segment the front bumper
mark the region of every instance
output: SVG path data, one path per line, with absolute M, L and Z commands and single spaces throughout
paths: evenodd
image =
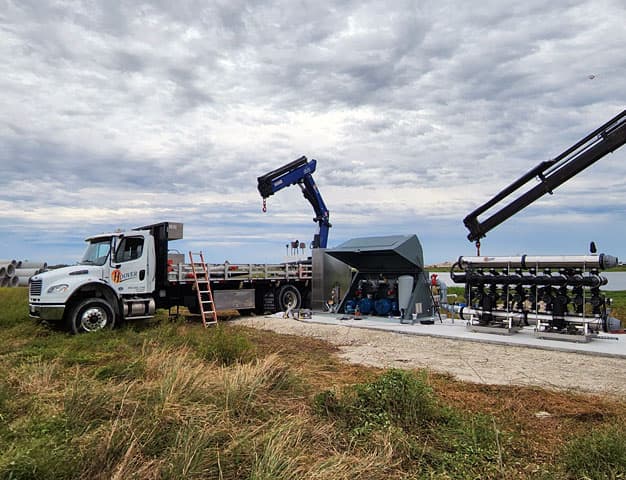
M 29 314 L 31 318 L 35 318 L 41 320 L 51 321 L 55 321 L 62 320 L 65 310 L 65 305 L 62 304 L 58 305 L 53 304 L 49 305 L 34 305 L 30 304 L 29 307 Z

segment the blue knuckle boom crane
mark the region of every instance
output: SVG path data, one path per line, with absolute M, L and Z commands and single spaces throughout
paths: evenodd
M 286 187 L 297 184 L 299 185 L 305 198 L 310 202 L 313 207 L 316 217 L 312 220 L 318 223 L 319 227 L 319 232 L 313 236 L 312 248 L 327 248 L 328 235 L 331 225 L 329 221 L 329 212 L 323 200 L 312 175 L 316 168 L 316 160 L 312 159 L 309 161 L 305 155 L 295 160 L 258 178 L 258 189 L 263 199 L 263 211 L 266 211 L 266 199 L 270 196 Z

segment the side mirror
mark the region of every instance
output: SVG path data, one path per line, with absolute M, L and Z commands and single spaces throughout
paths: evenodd
M 597 251 L 596 245 L 594 241 L 591 241 L 590 244 L 590 248 L 589 246 L 590 253 L 594 254 L 598 252 Z

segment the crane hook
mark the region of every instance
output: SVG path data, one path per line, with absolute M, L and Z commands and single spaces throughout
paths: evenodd
M 475 242 L 477 253 L 477 254 L 475 255 L 480 256 L 480 247 L 481 245 L 480 240 L 478 240 Z
M 262 210 L 265 214 L 267 210 L 266 204 L 266 200 L 267 199 L 263 198 L 263 203 Z

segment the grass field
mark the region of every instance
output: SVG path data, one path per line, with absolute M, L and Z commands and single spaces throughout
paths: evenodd
M 0 478 L 9 479 L 329 479 L 584 479 L 626 479 L 626 400 L 525 387 L 489 386 L 459 382 L 448 376 L 425 371 L 383 370 L 345 364 L 338 360 L 335 347 L 310 338 L 287 336 L 224 324 L 206 331 L 200 324 L 169 320 L 162 314 L 151 322 L 128 324 L 114 330 L 75 336 L 36 323 L 27 317 L 27 289 L 0 289 Z

